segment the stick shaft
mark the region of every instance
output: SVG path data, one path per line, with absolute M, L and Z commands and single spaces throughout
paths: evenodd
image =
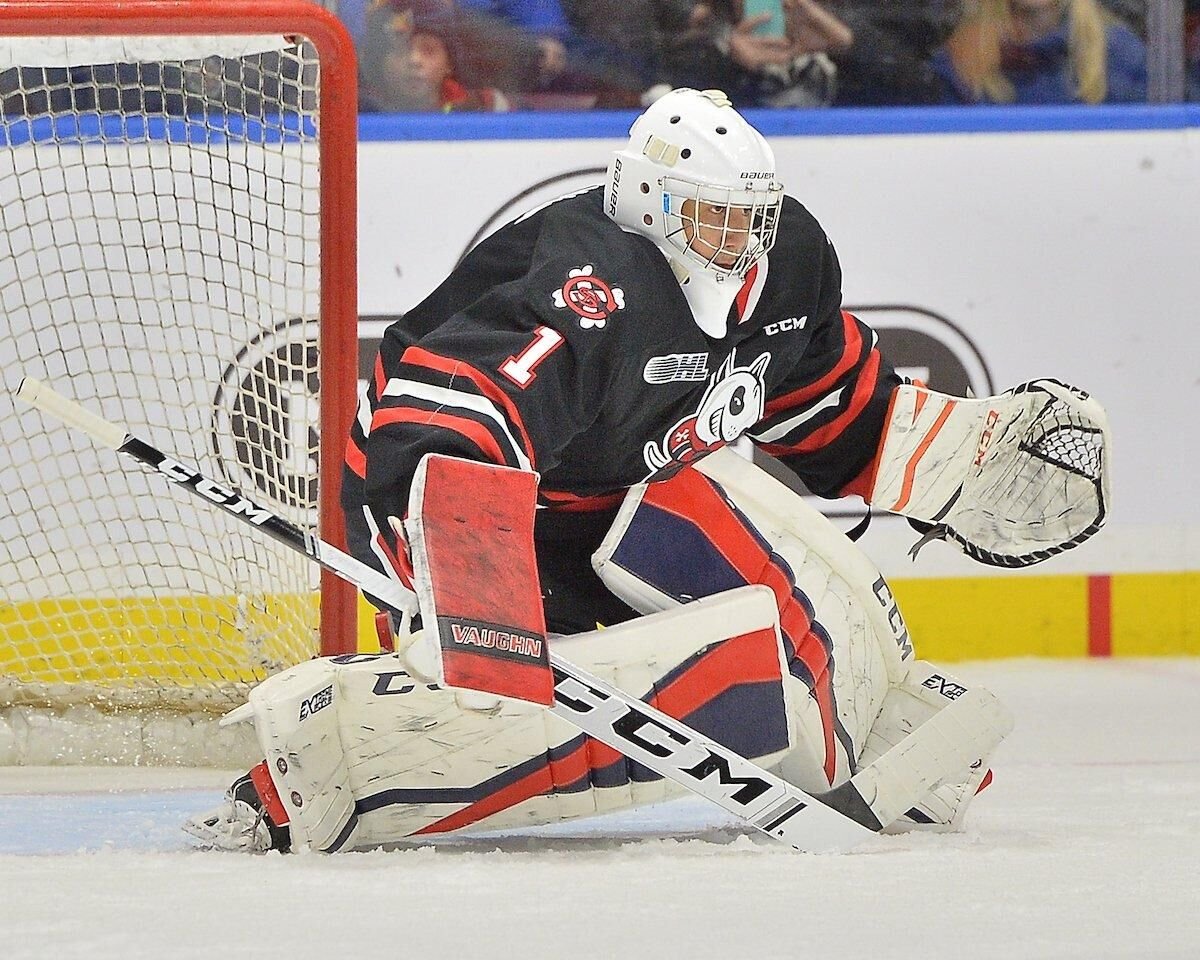
M 416 610 L 416 596 L 402 585 L 299 527 L 262 505 L 224 486 L 126 431 L 125 427 L 108 421 L 37 380 L 25 378 L 16 391 L 18 397 L 67 424 L 86 432 L 101 444 L 127 456 L 154 470 L 165 478 L 241 521 L 256 527 L 275 540 L 306 555 L 320 565 L 399 610 Z

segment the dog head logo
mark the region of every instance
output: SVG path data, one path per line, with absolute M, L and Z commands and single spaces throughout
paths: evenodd
M 765 373 L 771 358 L 770 352 L 761 354 L 747 367 L 736 367 L 735 353 L 731 353 L 714 375 L 700 402 L 697 413 L 678 422 L 666 435 L 661 443 L 647 442 L 644 448 L 644 459 L 652 476 L 672 465 L 676 469 L 736 439 L 746 430 L 762 418 L 765 405 Z

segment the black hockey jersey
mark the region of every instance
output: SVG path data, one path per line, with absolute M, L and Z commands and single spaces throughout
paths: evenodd
M 731 307 L 727 335 L 710 338 L 693 321 L 687 300 L 666 258 L 649 239 L 622 230 L 602 210 L 603 190 L 598 188 L 550 204 L 502 228 L 479 244 L 431 295 L 386 331 L 366 395 L 348 441 L 342 496 L 355 547 L 377 533 L 387 515 L 405 516 L 410 481 L 423 454 L 434 452 L 535 470 L 541 475 L 540 500 L 551 512 L 611 508 L 632 484 L 668 475 L 745 433 L 791 467 L 814 493 L 837 496 L 862 475 L 873 459 L 897 376 L 875 347 L 874 332 L 841 309 L 840 270 L 833 248 L 813 216 L 795 199 L 785 198 L 775 247 L 752 268 Z

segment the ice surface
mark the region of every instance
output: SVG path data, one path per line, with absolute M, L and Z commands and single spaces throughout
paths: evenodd
M 213 771 L 34 769 L 0 770 L 0 940 L 6 958 L 369 958 L 456 960 L 463 958 L 867 958 L 871 960 L 1026 958 L 1200 958 L 1200 660 L 1112 660 L 1098 661 L 1020 661 L 956 665 L 955 673 L 989 686 L 1014 709 L 1019 725 L 995 760 L 996 782 L 977 802 L 965 834 L 881 837 L 853 855 L 806 855 L 734 828 L 725 814 L 696 800 L 509 836 L 453 840 L 413 850 L 334 856 L 237 856 L 191 851 L 176 825 L 186 814 L 215 804 L 229 775 Z

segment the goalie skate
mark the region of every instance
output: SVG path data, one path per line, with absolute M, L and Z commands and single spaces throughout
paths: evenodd
M 276 826 L 267 813 L 253 781 L 251 772 L 235 780 L 226 792 L 223 802 L 216 808 L 188 819 L 183 825 L 184 832 L 196 839 L 202 849 L 236 852 L 263 853 L 274 849 L 285 853 L 290 847 L 290 835 L 286 826 Z

